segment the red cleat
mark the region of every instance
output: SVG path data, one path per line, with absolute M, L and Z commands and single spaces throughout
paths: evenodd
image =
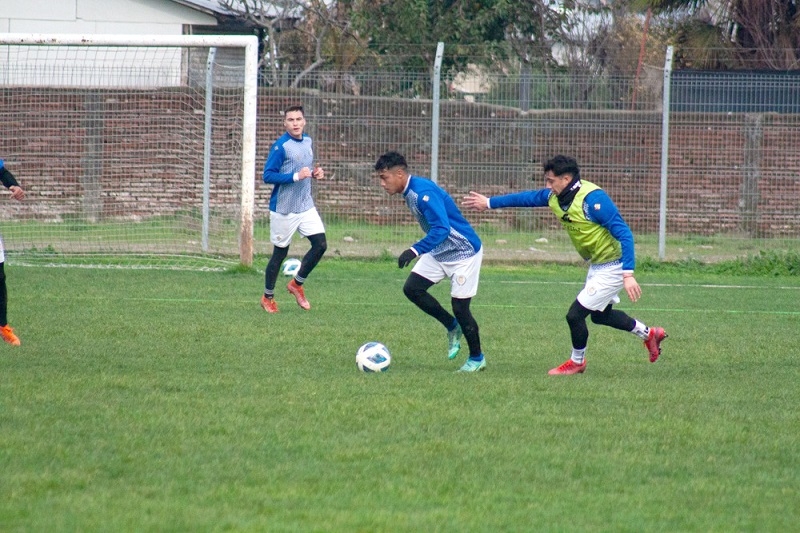
M 262 295 L 261 304 L 262 308 L 269 313 L 278 313 L 278 308 L 277 304 L 273 298 L 268 298 Z
M 579 364 L 574 363 L 571 359 L 561 365 L 555 368 L 551 369 L 548 373 L 550 375 L 569 375 L 581 373 L 585 371 L 586 366 L 586 362 Z
M 302 286 L 297 284 L 293 278 L 287 285 L 287 289 L 295 298 L 298 304 L 301 308 L 305 310 L 310 310 L 311 306 L 304 294 L 304 290 Z
M 644 345 L 649 352 L 649 359 L 651 363 L 656 362 L 661 353 L 660 343 L 668 336 L 662 327 L 650 327 L 648 339 L 644 341 Z
M 0 327 L 0 336 L 5 342 L 14 346 L 20 346 L 21 342 L 19 338 L 15 335 L 13 329 L 8 325 Z

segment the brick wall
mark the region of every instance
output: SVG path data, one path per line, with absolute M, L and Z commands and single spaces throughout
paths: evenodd
M 29 191 L 29 202 L 5 206 L 1 216 L 55 220 L 67 217 L 141 219 L 190 208 L 199 209 L 202 192 L 203 100 L 188 90 L 136 91 L 7 88 L 0 90 L 0 115 L 5 133 L 0 138 L 0 154 Z M 456 198 L 474 188 L 490 195 L 541 186 L 541 162 L 556 153 L 568 153 L 578 158 L 585 177 L 606 187 L 636 232 L 657 231 L 662 119 L 660 112 L 588 111 L 546 110 L 521 114 L 519 110 L 448 100 L 441 107 L 440 183 Z M 754 237 L 800 236 L 800 115 L 675 114 L 670 116 L 668 232 L 706 234 L 746 232 Z M 316 190 L 321 212 L 379 223 L 411 223 L 402 202 L 388 199 L 371 174 L 372 163 L 386 150 L 397 149 L 405 153 L 415 173 L 427 175 L 430 164 L 431 103 L 426 101 L 261 91 L 259 105 L 256 189 L 257 212 L 264 212 L 270 189 L 260 181 L 261 168 L 271 142 L 282 133 L 281 109 L 302 100 L 316 145 L 316 158 L 325 165 L 329 179 Z M 240 95 L 223 91 L 216 93 L 211 192 L 211 207 L 235 215 L 239 202 L 239 144 L 241 123 L 230 110 L 239 104 Z M 524 214 L 512 210 L 487 214 L 483 219 L 518 227 Z M 547 226 L 557 224 L 545 212 L 540 223 Z

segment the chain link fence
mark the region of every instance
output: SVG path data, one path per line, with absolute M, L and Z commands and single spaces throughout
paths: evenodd
M 415 235 L 415 225 L 400 198 L 385 198 L 370 167 L 382 152 L 395 149 L 405 154 L 415 175 L 433 176 L 458 201 L 471 190 L 491 195 L 543 187 L 542 163 L 557 153 L 573 155 L 582 167 L 582 176 L 608 190 L 635 234 L 638 256 L 671 260 L 719 261 L 774 250 L 797 250 L 800 239 L 800 175 L 799 126 L 800 71 L 672 71 L 669 101 L 664 101 L 665 65 L 644 64 L 631 75 L 607 76 L 567 69 L 534 72 L 529 66 L 478 58 L 466 63 L 453 58 L 449 63 L 459 69 L 442 72 L 436 109 L 430 72 L 318 72 L 303 79 L 306 86 L 291 95 L 307 107 L 310 133 L 316 138 L 317 154 L 331 178 L 317 187 L 317 201 L 329 225 L 346 228 L 332 240 L 337 253 L 371 255 L 402 250 Z M 487 258 L 499 260 L 578 260 L 565 234 L 548 209 L 516 209 L 467 214 L 484 240 Z M 664 234 L 659 233 L 662 186 L 666 192 Z M 261 122 L 273 119 L 275 129 L 281 126 L 277 110 L 261 115 Z M 438 137 L 432 138 L 434 114 L 438 121 Z M 692 51 L 682 50 L 684 63 Z
M 414 174 L 433 177 L 458 201 L 473 190 L 490 196 L 543 187 L 542 163 L 557 153 L 574 156 L 582 167 L 582 176 L 607 190 L 634 232 L 638 258 L 716 261 L 776 250 L 797 250 L 800 238 L 800 71 L 727 71 L 665 70 L 664 50 L 659 64 L 650 59 L 612 76 L 598 69 L 527 64 L 507 55 L 479 56 L 462 47 L 444 45 L 438 85 L 433 85 L 436 44 L 350 60 L 344 57 L 309 72 L 272 67 L 280 76 L 259 87 L 255 185 L 255 253 L 270 254 L 267 207 L 271 188 L 261 182 L 260 172 L 272 142 L 283 133 L 282 110 L 290 104 L 303 103 L 318 162 L 326 169 L 326 179 L 315 184 L 316 201 L 328 229 L 331 255 L 358 257 L 394 256 L 422 235 L 400 197 L 387 197 L 372 172 L 375 160 L 388 149 L 404 153 Z M 56 213 L 60 196 L 47 192 L 75 180 L 69 196 L 81 195 L 78 177 L 93 165 L 103 169 L 102 183 L 114 179 L 113 198 L 142 198 L 134 212 L 114 215 L 133 232 L 133 227 L 165 214 L 146 210 L 156 203 L 146 195 L 166 195 L 157 185 L 202 180 L 202 101 L 175 104 L 182 91 L 174 88 L 131 89 L 123 98 L 110 90 L 99 109 L 74 104 L 76 88 L 47 87 L 48 105 L 26 104 L 25 89 L 0 78 L 0 118 L 7 128 L 0 142 L 0 155 L 32 191 L 25 205 L 4 213 L 6 220 L 21 214 L 34 221 L 46 201 L 49 224 L 68 222 L 84 231 L 104 222 L 102 214 Z M 468 214 L 483 240 L 488 261 L 579 261 L 558 220 L 546 209 L 511 209 Z M 240 117 L 215 104 L 211 169 L 211 209 L 231 225 L 240 219 L 235 151 L 241 149 L 235 134 Z M 159 149 L 136 152 L 134 174 L 122 164 L 130 154 L 111 152 L 108 125 L 115 125 L 113 146 L 127 147 L 154 141 Z M 37 247 L 69 252 L 58 236 L 75 237 L 75 232 L 53 232 L 52 240 L 37 228 Z M 167 194 L 181 201 L 180 211 L 198 211 L 198 194 Z M 213 252 L 237 260 L 237 241 L 226 237 Z M 5 245 L 12 254 L 24 252 L 11 230 Z M 53 154 L 59 138 L 74 139 L 68 152 Z M 131 253 L 149 253 L 147 238 L 137 238 Z M 168 124 L 168 133 L 152 128 L 160 102 L 164 102 L 159 124 Z M 692 50 L 682 50 L 680 65 L 691 64 Z M 122 101 L 128 107 L 123 122 L 114 114 Z M 142 98 L 148 102 L 148 114 L 134 112 Z M 69 128 L 58 127 L 57 118 L 69 118 Z M 166 168 L 161 160 L 168 157 L 179 162 Z M 91 205 L 87 198 L 77 198 L 74 205 Z M 91 123 L 93 144 L 84 142 Z M 669 98 L 665 99 L 664 80 L 669 78 Z M 181 234 L 182 241 L 193 243 L 199 239 Z M 215 103 L 231 90 L 220 88 Z M 40 142 L 43 130 L 53 142 Z M 184 224 L 180 232 L 191 232 L 193 226 Z M 112 249 L 124 254 L 124 242 Z M 192 252 L 171 246 L 172 253 Z M 141 187 L 143 175 L 152 186 Z M 303 254 L 302 242 L 292 252 Z

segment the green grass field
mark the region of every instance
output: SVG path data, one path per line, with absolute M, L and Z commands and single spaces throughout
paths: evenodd
M 258 306 L 263 280 L 260 272 L 187 272 L 6 266 L 10 299 L 9 319 L 24 343 L 18 348 L 0 345 L 0 531 L 329 531 L 333 532 L 598 531 L 796 531 L 800 520 L 800 335 L 800 277 L 727 275 L 686 268 L 638 273 L 645 295 L 639 303 L 619 306 L 649 324 L 663 325 L 669 334 L 661 360 L 651 365 L 640 341 L 631 335 L 591 324 L 586 374 L 551 378 L 546 371 L 569 357 L 569 336 L 564 316 L 586 274 L 581 267 L 543 265 L 529 268 L 485 266 L 473 311 L 480 325 L 489 369 L 475 376 L 454 373 L 463 360 L 447 361 L 444 329 L 406 300 L 400 289 L 407 273 L 388 261 L 362 262 L 326 259 L 305 285 L 314 309 L 304 313 L 284 290 L 278 294 L 281 314 L 268 316 Z M 384 342 L 393 352 L 393 368 L 380 375 L 359 374 L 353 361 L 357 347 L 370 339 Z M 439 284 L 432 292 L 446 300 L 448 288 Z

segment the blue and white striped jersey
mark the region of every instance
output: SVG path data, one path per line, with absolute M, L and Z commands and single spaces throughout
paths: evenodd
M 296 139 L 286 132 L 273 143 L 263 171 L 263 182 L 274 185 L 270 198 L 269 210 L 280 214 L 301 213 L 314 207 L 312 195 L 312 178 L 294 181 L 294 174 L 304 167 L 313 168 L 313 159 L 312 138 L 304 133 L 302 139 Z
M 451 262 L 471 258 L 482 248 L 480 239 L 448 193 L 429 179 L 411 175 L 403 195 L 409 208 L 427 235 L 411 247 L 419 254 L 430 253 L 438 262 Z

